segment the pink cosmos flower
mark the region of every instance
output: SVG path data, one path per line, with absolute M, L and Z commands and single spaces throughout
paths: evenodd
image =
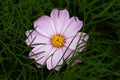
M 39 18 L 34 22 L 34 26 L 35 30 L 30 30 L 26 31 L 26 34 L 28 38 L 25 40 L 26 44 L 34 48 L 32 50 L 29 54 L 29 56 L 32 60 L 33 59 L 39 64 L 38 67 L 41 67 L 42 65 L 46 65 L 49 70 L 54 69 L 58 71 L 60 70 L 61 66 L 65 60 L 68 64 L 70 62 L 66 61 L 71 58 L 74 54 L 72 53 L 76 48 L 76 46 L 80 47 L 82 48 L 77 49 L 80 53 L 81 52 L 84 50 L 86 42 L 87 41 L 89 37 L 86 33 L 82 32 L 79 32 L 81 29 L 83 25 L 83 22 L 81 21 L 76 17 L 71 17 L 70 19 L 69 12 L 65 9 L 63 10 L 53 9 L 50 15 L 50 17 L 45 15 Z M 80 62 L 82 61 L 78 60 L 74 62 L 77 63 L 75 62 Z

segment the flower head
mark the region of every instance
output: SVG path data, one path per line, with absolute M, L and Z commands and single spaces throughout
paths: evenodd
M 31 46 L 32 47 L 33 47 L 32 51 L 29 53 L 29 57 L 33 59 L 39 64 L 38 67 L 41 67 L 41 65 L 46 65 L 49 70 L 53 69 L 54 68 L 55 70 L 59 70 L 64 61 L 71 58 L 73 54 L 72 52 L 75 50 L 77 45 L 81 47 L 82 45 L 83 47 L 79 49 L 79 52 L 82 52 L 84 50 L 86 42 L 87 41 L 89 37 L 86 33 L 82 32 L 79 32 L 81 29 L 83 25 L 83 22 L 81 21 L 76 17 L 71 17 L 70 19 L 69 12 L 65 9 L 63 10 L 53 9 L 50 15 L 50 17 L 45 15 L 41 17 L 34 22 L 34 26 L 35 30 L 30 30 L 26 31 L 27 38 L 25 42 L 26 42 L 26 44 Z M 78 62 L 80 62 L 79 60 Z

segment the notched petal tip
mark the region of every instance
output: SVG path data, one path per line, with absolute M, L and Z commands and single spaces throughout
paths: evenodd
M 82 61 L 80 60 L 76 60 L 72 63 L 71 67 L 72 67 L 77 64 L 82 63 Z
M 26 38 L 25 42 L 29 47 L 31 45 L 32 41 L 31 40 L 32 36 L 31 35 L 33 31 L 34 30 L 29 30 L 25 32 L 25 33 L 27 37 L 27 40 Z
M 33 31 L 34 30 L 29 30 L 25 32 L 26 36 L 28 37 Z
M 41 68 L 43 66 L 38 63 L 36 63 L 37 68 Z
M 58 66 L 56 67 L 55 68 L 56 71 L 60 71 L 61 66 Z
M 54 8 L 51 12 L 60 11 L 56 8 Z
M 29 47 L 30 45 L 29 39 L 26 39 L 25 42 Z
M 38 18 L 38 19 L 34 21 L 33 25 L 35 29 L 38 27 L 40 23 L 43 23 L 41 22 L 47 19 L 51 17 L 48 17 L 50 16 L 44 15 Z
M 74 17 L 75 21 L 80 23 L 78 24 L 82 26 L 81 27 L 83 26 L 83 21 L 81 21 L 78 17 Z
M 49 65 L 52 65 L 47 63 L 47 69 L 50 70 L 53 68 Z
M 64 9 L 62 10 L 58 10 L 58 14 L 57 12 L 58 16 L 58 18 L 60 18 L 67 19 L 67 21 L 69 17 L 69 13 L 68 10 Z
M 59 17 L 61 15 L 67 17 L 69 17 L 69 13 L 67 9 L 59 10 L 56 8 L 52 10 L 50 16 L 53 17 Z
M 87 40 L 88 42 L 89 37 L 90 36 L 85 33 L 83 31 L 81 34 L 82 38 L 81 39 L 86 42 Z
M 59 10 L 56 8 L 52 10 L 50 15 L 51 17 L 58 16 Z
M 86 42 L 89 38 L 89 35 L 86 35 L 85 40 Z

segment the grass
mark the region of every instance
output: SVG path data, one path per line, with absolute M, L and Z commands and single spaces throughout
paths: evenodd
M 0 0 L 0 80 L 120 80 L 120 26 L 120 1 L 118 0 L 71 0 L 18 0 Z M 69 65 L 64 65 L 60 72 L 57 72 L 53 70 L 49 71 L 44 67 L 40 69 L 37 68 L 34 60 L 29 59 L 28 55 L 31 49 L 31 48 L 26 45 L 24 41 L 26 40 L 25 31 L 26 31 L 30 29 L 33 29 L 33 22 L 38 18 L 43 15 L 49 15 L 52 9 L 55 9 L 53 8 L 64 9 L 68 9 L 68 12 L 69 10 L 71 16 L 78 16 L 80 20 L 84 21 L 84 25 L 82 29 L 82 31 L 86 32 L 90 37 L 89 41 L 87 43 L 87 50 L 84 52 L 80 53 L 79 57 L 81 58 L 82 62 L 81 64 L 78 64 L 71 68 Z

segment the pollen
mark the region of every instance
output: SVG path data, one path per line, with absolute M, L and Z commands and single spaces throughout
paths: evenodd
M 57 35 L 52 36 L 51 41 L 51 43 L 54 47 L 59 48 L 63 46 L 64 46 L 65 40 L 64 36 L 59 34 L 55 34 Z

